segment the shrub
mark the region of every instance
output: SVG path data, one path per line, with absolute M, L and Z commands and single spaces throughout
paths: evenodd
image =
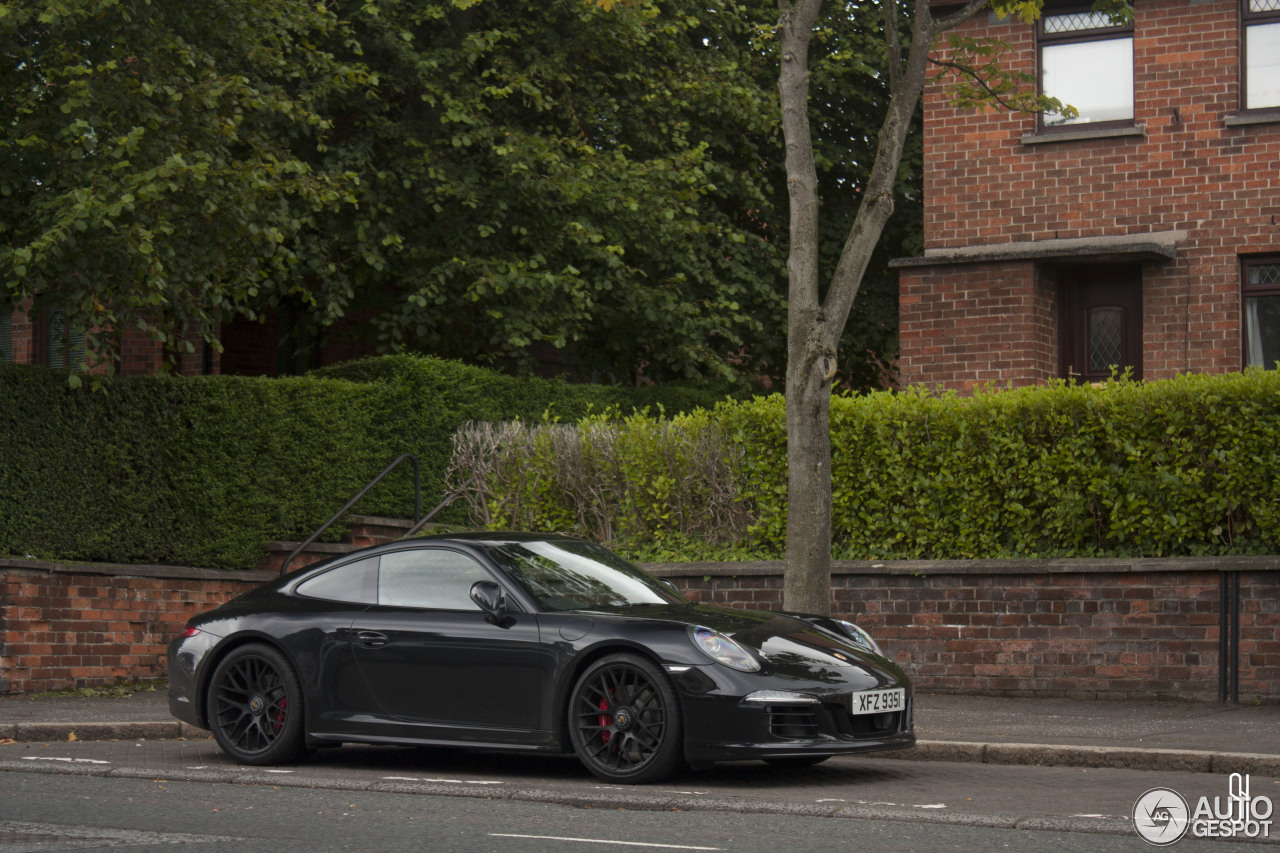
M 743 451 L 724 438 L 719 423 L 704 409 L 667 420 L 652 419 L 646 412 L 619 417 L 615 412 L 589 416 L 574 426 L 556 423 L 467 424 L 454 437 L 452 480 L 468 484 L 464 492 L 475 523 L 495 529 L 559 530 L 605 542 L 659 544 L 675 533 L 719 544 L 742 539 L 753 513 L 737 480 Z
M 422 466 L 424 510 L 441 496 L 454 431 L 467 421 L 541 417 L 548 410 L 576 418 L 612 406 L 629 409 L 663 403 L 671 410 L 719 398 L 721 389 L 632 389 L 516 379 L 438 359 L 397 357 L 372 359 L 295 378 L 195 377 L 112 377 L 98 390 L 69 388 L 65 373 L 24 366 L 0 365 L 0 553 L 60 559 L 245 568 L 254 566 L 264 544 L 274 538 L 304 538 L 400 453 L 414 452 Z M 411 471 L 404 465 L 357 504 L 355 512 L 408 517 L 412 514 Z
M 1158 382 L 1113 381 L 1098 387 L 1054 383 L 1043 387 L 982 391 L 966 398 L 917 390 L 832 399 L 833 553 L 840 558 L 941 558 L 1095 556 L 1157 556 L 1275 552 L 1280 536 L 1280 372 L 1250 371 L 1222 376 L 1189 375 Z M 592 505 L 591 514 L 610 519 L 618 545 L 633 553 L 654 538 L 690 541 L 702 556 L 710 539 L 701 523 L 672 525 L 669 519 L 643 513 L 619 488 L 567 482 L 563 458 L 576 441 L 568 431 L 554 441 L 511 440 L 502 464 L 509 470 L 540 471 L 538 489 L 521 491 L 510 478 L 490 477 L 472 505 L 506 506 L 518 494 L 523 519 L 546 530 L 562 526 L 609 539 L 601 522 L 586 525 L 572 509 L 595 487 L 609 502 Z M 751 555 L 781 557 L 785 543 L 787 489 L 785 407 L 781 396 L 723 402 L 695 428 L 671 432 L 689 442 L 703 428 L 740 447 L 740 454 L 717 451 L 732 466 L 737 508 L 751 510 L 753 520 L 739 541 Z M 633 467 L 642 463 L 648 451 L 618 439 L 617 449 Z M 577 443 L 597 443 L 598 420 L 586 420 L 577 426 Z

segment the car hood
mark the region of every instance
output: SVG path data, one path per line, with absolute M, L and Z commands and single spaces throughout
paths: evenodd
M 763 611 L 743 610 L 701 604 L 681 605 L 638 605 L 626 608 L 601 608 L 595 613 L 707 627 L 726 635 L 750 650 L 760 659 L 764 671 L 784 677 L 825 680 L 835 683 L 846 681 L 852 667 L 872 671 L 882 680 L 896 681 L 906 677 L 893 663 L 847 639 L 834 621 L 818 617 Z

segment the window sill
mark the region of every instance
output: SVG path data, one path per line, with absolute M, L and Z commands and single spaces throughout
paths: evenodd
M 1121 127 L 1091 128 L 1081 126 L 1076 129 L 1064 130 L 1042 131 L 1024 135 L 1021 139 L 1022 144 L 1029 145 L 1108 138 L 1133 137 L 1145 137 L 1145 125 L 1132 125 Z
M 1224 120 L 1224 126 L 1231 127 L 1272 124 L 1280 124 L 1280 111 L 1273 110 L 1265 112 L 1258 111 L 1252 112 L 1243 112 L 1226 116 Z

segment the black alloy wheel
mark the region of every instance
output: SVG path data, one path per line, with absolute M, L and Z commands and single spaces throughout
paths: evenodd
M 300 686 L 292 667 L 280 652 L 264 644 L 250 644 L 233 650 L 218 665 L 212 677 L 208 693 L 208 716 L 213 735 L 220 748 L 240 764 L 254 765 L 291 763 L 304 752 L 303 713 Z
M 568 721 L 571 740 L 579 760 L 597 777 L 613 782 L 636 784 L 656 781 L 670 775 L 683 760 L 682 725 L 677 697 L 665 673 L 647 659 L 637 655 L 622 653 L 607 656 L 593 663 L 578 679 L 570 699 Z

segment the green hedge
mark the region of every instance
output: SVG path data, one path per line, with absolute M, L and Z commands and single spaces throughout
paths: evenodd
M 1274 552 L 1280 543 L 1280 372 L 1251 371 L 1221 376 L 1190 375 L 1151 383 L 1113 382 L 1099 388 L 1067 384 L 980 393 L 968 399 L 915 392 L 835 399 L 832 406 L 833 538 L 836 557 L 969 558 L 1019 556 L 1155 556 Z M 785 537 L 785 475 L 774 462 L 785 455 L 785 424 L 781 400 L 769 399 L 724 409 L 756 463 L 750 489 L 762 508 L 755 533 L 777 550 Z
M 305 537 L 398 454 L 413 451 L 421 460 L 424 510 L 440 499 L 453 431 L 469 420 L 541 419 L 546 411 L 570 420 L 610 407 L 679 410 L 720 400 L 722 389 L 579 387 L 556 381 L 518 379 L 431 358 L 391 357 L 352 363 L 300 378 L 174 377 L 116 377 L 105 380 L 99 390 L 69 388 L 66 373 L 0 363 L 0 554 L 71 560 L 174 564 L 226 568 L 252 568 L 267 540 Z M 404 466 L 354 508 L 362 514 L 412 515 L 412 488 L 408 468 Z
M 1145 383 L 1118 381 L 1100 387 L 1065 385 L 983 392 L 965 398 L 914 391 L 832 399 L 833 553 L 837 558 L 934 558 L 1180 555 L 1274 553 L 1280 541 L 1280 371 L 1250 371 L 1243 374 L 1195 376 Z M 781 396 L 720 404 L 715 413 L 724 432 L 746 452 L 739 464 L 740 500 L 754 505 L 754 522 L 746 540 L 728 546 L 708 542 L 691 529 L 681 550 L 700 559 L 724 556 L 781 557 L 784 547 L 786 519 L 785 410 Z M 636 558 L 672 559 L 672 533 L 653 527 L 616 544 Z M 619 530 L 636 530 L 644 519 L 624 517 L 626 507 L 616 508 Z

